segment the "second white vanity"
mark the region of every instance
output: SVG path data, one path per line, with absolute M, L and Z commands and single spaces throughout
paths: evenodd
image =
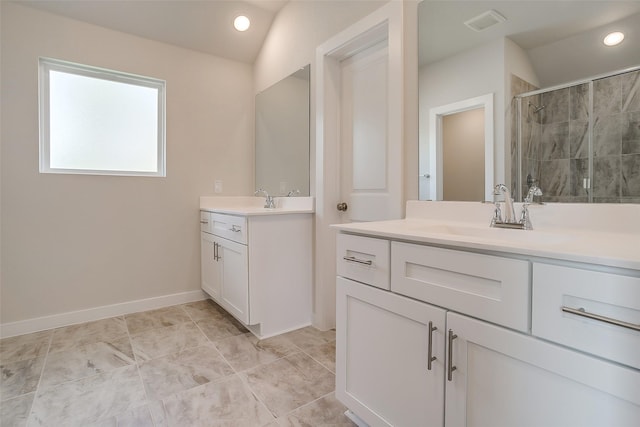
M 493 206 L 489 204 L 449 202 L 408 202 L 405 220 L 340 225 L 337 240 L 337 347 L 336 396 L 364 423 L 374 426 L 637 426 L 640 420 L 640 215 L 640 206 L 543 205 L 530 207 L 534 231 L 489 229 Z
M 308 197 L 277 198 L 275 209 L 263 208 L 264 198 L 250 197 L 200 197 L 201 248 L 201 277 L 202 289 L 215 301 L 248 328 L 253 334 L 262 339 L 310 325 L 312 312 L 312 247 L 313 199 Z

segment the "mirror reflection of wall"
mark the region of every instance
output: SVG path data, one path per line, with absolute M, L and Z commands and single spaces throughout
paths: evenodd
M 442 126 L 443 150 L 443 200 L 454 201 L 483 201 L 485 196 L 484 163 L 485 134 L 484 129 L 484 108 L 478 108 L 444 116 Z
M 289 194 L 299 196 L 309 196 L 310 187 L 309 156 L 309 85 L 310 67 L 307 66 L 256 95 L 255 132 L 255 187 L 264 189 L 271 195 L 285 196 Z
M 518 180 L 517 125 L 514 114 L 516 107 L 514 96 L 535 90 L 549 88 L 608 74 L 640 65 L 640 8 L 640 2 L 616 1 L 593 1 L 547 2 L 525 0 L 516 2 L 492 1 L 449 1 L 425 0 L 419 4 L 419 104 L 420 126 L 419 137 L 420 199 L 430 198 L 427 175 L 435 176 L 438 172 L 430 169 L 429 155 L 430 151 L 428 109 L 487 93 L 495 93 L 494 123 L 495 127 L 494 175 L 496 183 L 503 182 L 512 187 L 517 198 L 521 197 L 521 186 L 527 183 Z M 622 157 L 609 162 L 607 174 L 619 180 L 639 181 L 640 159 L 632 165 L 631 156 L 640 155 L 629 151 L 634 144 L 626 143 L 625 154 L 620 140 L 620 154 L 629 165 L 625 173 L 622 169 Z M 466 21 L 492 10 L 506 18 L 479 32 L 465 26 Z M 637 197 L 622 197 L 622 184 L 606 186 L 614 193 L 609 194 L 600 187 L 597 191 L 600 201 L 637 202 Z M 603 37 L 612 30 L 626 32 L 626 39 L 617 47 L 604 46 Z M 630 93 L 629 105 L 635 105 L 633 99 L 640 97 L 640 89 Z M 547 179 L 555 174 L 551 163 L 545 163 Z M 629 133 L 627 127 L 608 134 Z M 546 183 L 563 191 L 568 187 L 551 183 Z M 581 201 L 580 196 L 561 201 Z M 627 108 L 626 114 L 636 113 Z

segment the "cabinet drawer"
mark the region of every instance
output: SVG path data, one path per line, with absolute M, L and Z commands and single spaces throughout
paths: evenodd
M 634 329 L 640 328 L 640 277 L 585 270 L 576 268 L 534 263 L 533 274 L 532 333 L 537 336 L 636 368 L 640 368 L 640 331 Z
M 200 211 L 200 223 L 201 231 L 206 232 L 210 232 L 210 213 L 206 211 Z
M 391 290 L 398 293 L 472 316 L 522 331 L 529 332 L 529 311 L 530 269 L 529 262 L 525 261 L 399 242 L 392 242 L 391 251 Z
M 386 290 L 390 289 L 389 278 L 389 272 L 390 244 L 388 240 L 353 235 L 345 234 L 338 234 L 337 239 L 337 275 L 351 279 Z
M 215 213 L 210 213 L 210 232 L 215 235 L 225 238 L 238 243 L 247 244 L 247 222 L 246 218 L 247 217 Z

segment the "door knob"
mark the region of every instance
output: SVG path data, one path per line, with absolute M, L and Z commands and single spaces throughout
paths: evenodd
M 343 202 L 337 204 L 337 210 L 340 211 L 346 211 L 348 207 L 347 203 Z

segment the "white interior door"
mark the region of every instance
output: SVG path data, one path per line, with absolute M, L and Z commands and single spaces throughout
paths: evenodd
M 315 176 L 316 190 L 316 255 L 314 297 L 314 325 L 323 330 L 335 326 L 335 230 L 330 225 L 352 221 L 395 219 L 402 218 L 404 212 L 403 173 L 404 86 L 403 23 L 405 8 L 410 2 L 389 2 L 379 9 L 328 40 L 317 48 L 315 69 L 315 142 L 316 164 Z M 384 170 L 370 171 L 377 183 L 382 172 L 385 179 L 385 187 L 378 183 L 366 191 L 360 180 L 371 169 L 365 160 L 355 168 L 366 166 L 365 171 L 356 173 L 358 181 L 354 187 L 353 158 L 361 159 L 361 151 L 369 149 L 367 138 L 371 129 L 381 129 L 380 122 L 384 122 Z M 357 149 L 343 150 L 343 136 L 349 127 L 353 139 L 354 134 Z M 348 98 L 352 104 L 349 115 L 345 115 L 345 98 L 350 84 L 352 95 Z M 365 103 L 384 100 L 384 112 Z M 336 209 L 339 203 L 347 203 L 347 212 Z M 351 162 L 343 161 L 345 151 L 350 153 Z M 343 190 L 342 186 L 345 181 L 351 182 L 349 190 Z M 343 177 L 343 163 L 348 171 L 349 179 Z M 353 73 L 345 83 L 343 75 Z M 359 206 L 360 198 L 367 199 L 365 204 Z M 360 110 L 364 102 L 367 107 L 365 111 Z M 373 94 L 361 94 L 368 89 Z M 385 206 L 379 201 L 386 198 Z M 381 139 L 374 139 L 379 146 Z M 386 74 L 386 82 L 382 78 Z
M 370 221 L 390 218 L 390 195 L 389 176 L 398 173 L 398 165 L 391 164 L 388 160 L 389 141 L 388 128 L 388 49 L 386 40 L 341 61 L 342 90 L 341 95 L 341 173 L 340 177 L 342 202 L 348 204 L 342 220 L 357 221 Z

